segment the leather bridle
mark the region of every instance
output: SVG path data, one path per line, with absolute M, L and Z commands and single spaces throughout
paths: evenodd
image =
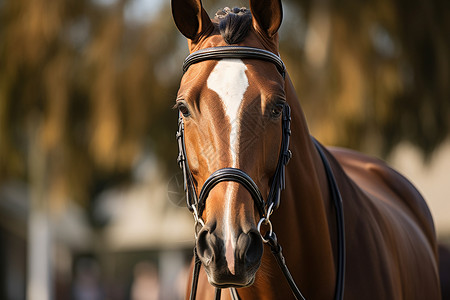
M 282 139 L 278 162 L 272 181 L 271 188 L 266 202 L 264 200 L 258 187 L 249 175 L 243 171 L 237 168 L 223 168 L 216 171 L 206 180 L 202 188 L 198 197 L 195 188 L 187 160 L 184 137 L 184 124 L 181 112 L 179 112 L 178 128 L 177 137 L 179 152 L 177 161 L 183 172 L 184 180 L 184 187 L 186 194 L 187 208 L 194 213 L 196 222 L 202 222 L 201 219 L 206 200 L 212 188 L 219 183 L 225 181 L 232 181 L 237 182 L 242 185 L 248 190 L 252 197 L 258 210 L 260 217 L 268 221 L 271 214 L 280 205 L 281 192 L 285 187 L 285 167 L 292 155 L 289 149 L 289 141 L 291 132 L 290 127 L 290 122 L 291 118 L 289 105 L 284 103 L 282 113 Z M 208 60 L 228 58 L 249 58 L 269 61 L 275 64 L 280 73 L 284 78 L 285 70 L 285 66 L 281 59 L 276 55 L 266 50 L 256 48 L 240 46 L 223 46 L 221 47 L 207 48 L 194 52 L 187 57 L 183 65 L 183 72 L 186 72 L 191 65 L 203 61 Z
M 182 113 L 179 112 L 177 139 L 179 153 L 177 161 L 183 173 L 187 207 L 193 213 L 195 224 L 195 235 L 197 239 L 198 228 L 205 225 L 201 217 L 210 191 L 220 182 L 231 181 L 239 183 L 246 188 L 252 197 L 260 215 L 260 220 L 258 224 L 258 229 L 264 242 L 269 244 L 274 255 L 294 294 L 297 299 L 305 299 L 295 283 L 287 267 L 270 220 L 271 213 L 280 206 L 281 192 L 285 187 L 285 167 L 293 154 L 289 149 L 291 113 L 289 105 L 284 103 L 282 113 L 282 138 L 278 161 L 267 200 L 265 201 L 258 187 L 251 177 L 241 169 L 235 168 L 222 168 L 212 173 L 204 183 L 198 197 L 197 193 L 189 167 L 186 154 L 184 135 L 184 125 Z M 223 46 L 203 49 L 190 54 L 185 60 L 183 66 L 183 75 L 192 64 L 208 60 L 217 60 L 226 58 L 241 59 L 255 59 L 267 61 L 273 63 L 284 79 L 286 72 L 284 64 L 280 58 L 271 52 L 258 48 L 239 46 Z M 314 142 L 324 164 L 335 205 L 338 227 L 338 266 L 335 299 L 343 299 L 344 274 L 345 262 L 345 244 L 342 201 L 337 185 L 326 157 L 319 143 L 313 138 Z M 190 300 L 195 299 L 197 287 L 199 271 L 201 263 L 194 247 L 195 261 L 191 289 Z M 270 229 L 263 235 L 260 228 L 262 224 L 268 225 Z M 231 294 L 234 299 L 240 299 L 237 291 L 232 287 Z M 220 299 L 221 290 L 216 288 L 216 299 Z

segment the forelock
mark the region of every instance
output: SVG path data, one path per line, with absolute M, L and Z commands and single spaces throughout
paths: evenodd
M 226 43 L 230 45 L 239 43 L 244 40 L 248 33 L 251 27 L 252 20 L 252 16 L 250 10 L 244 7 L 240 8 L 236 7 L 232 9 L 225 7 L 224 9 L 220 10 L 216 13 L 215 17 L 219 22 L 219 28 L 220 32 Z

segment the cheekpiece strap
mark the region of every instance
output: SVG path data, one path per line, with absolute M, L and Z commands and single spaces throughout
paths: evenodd
M 186 155 L 185 143 L 184 136 L 184 123 L 182 118 L 181 113 L 179 113 L 178 126 L 178 130 L 176 136 L 178 146 L 179 154 L 178 152 L 177 162 L 182 171 L 183 175 L 184 183 L 184 190 L 186 198 L 186 203 L 188 208 L 192 213 L 194 210 L 194 206 L 197 206 L 198 202 L 197 195 L 195 188 L 193 184 L 192 175 L 190 171 L 189 166 Z
M 274 175 L 269 195 L 266 204 L 267 209 L 273 203 L 273 210 L 275 210 L 279 207 L 280 203 L 281 196 L 281 192 L 285 187 L 285 167 L 288 163 L 292 157 L 292 153 L 289 149 L 289 145 L 291 132 L 290 126 L 291 118 L 291 111 L 289 105 L 285 104 L 283 108 L 282 133 L 282 141 L 280 151 L 278 164 Z

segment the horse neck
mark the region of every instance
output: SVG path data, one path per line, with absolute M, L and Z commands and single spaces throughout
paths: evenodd
M 321 159 L 311 139 L 304 115 L 292 84 L 287 75 L 286 82 L 286 97 L 292 111 L 292 119 L 291 124 L 292 132 L 290 146 L 293 156 L 286 168 L 286 188 L 283 192 L 280 207 L 274 213 L 272 218 L 274 230 L 283 249 L 287 264 L 290 269 L 295 280 L 304 294 L 314 299 L 330 299 L 334 296 L 335 276 L 335 270 L 332 244 L 331 240 L 334 239 L 334 227 L 329 220 L 333 220 L 326 176 Z M 290 292 L 289 288 L 280 286 L 281 293 Z M 265 251 L 265 255 L 271 255 L 270 251 Z M 278 270 L 277 265 L 272 267 Z M 273 258 L 270 262 L 274 264 Z

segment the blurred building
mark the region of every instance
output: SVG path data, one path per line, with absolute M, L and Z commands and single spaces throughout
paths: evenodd
M 178 189 L 181 182 L 170 182 L 158 172 L 158 167 L 155 159 L 148 159 L 138 164 L 133 181 L 104 190 L 94 202 L 92 216 L 72 202 L 67 202 L 67 206 L 57 214 L 47 214 L 48 223 L 29 228 L 32 213 L 29 207 L 29 197 L 26 184 L 17 183 L 5 183 L 0 186 L 0 235 L 1 239 L 0 256 L 0 298 L 9 300 L 32 299 L 70 299 L 78 300 L 119 299 L 141 300 L 150 299 L 182 299 L 185 293 L 187 278 L 187 269 L 192 256 L 193 236 L 193 226 L 192 217 L 181 201 L 185 200 Z M 34 259 L 38 265 L 36 277 L 43 276 L 49 279 L 30 282 L 29 265 L 33 255 L 42 255 L 42 249 L 46 249 L 42 257 L 49 257 L 49 267 L 38 267 L 46 260 Z M 36 236 L 39 242 L 34 244 L 34 250 L 30 247 L 31 231 Z M 33 296 L 27 295 L 30 285 L 35 292 Z

